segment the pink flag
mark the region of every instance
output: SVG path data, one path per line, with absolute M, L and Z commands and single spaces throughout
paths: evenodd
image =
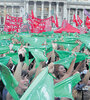
M 90 29 L 90 19 L 87 15 L 86 22 L 87 23 L 85 23 L 88 29 Z
M 77 20 L 79 23 L 81 25 L 83 21 L 82 21 L 78 15 L 77 16 Z
M 32 19 L 34 19 L 34 14 L 32 9 L 31 12 Z
M 52 23 L 56 24 L 55 23 L 55 21 L 53 15 L 52 17 Z
M 58 19 L 56 14 L 56 24 L 55 22 L 56 27 L 59 27 L 58 23 Z
M 78 25 L 78 23 L 76 19 L 75 14 L 74 13 L 73 19 L 73 23 L 74 21 L 77 27 Z

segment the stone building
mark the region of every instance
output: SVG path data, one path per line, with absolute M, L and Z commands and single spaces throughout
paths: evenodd
M 3 27 L 5 22 L 5 18 L 6 14 L 8 14 L 12 16 L 19 17 L 23 16 L 25 13 L 29 13 L 29 14 L 31 13 L 31 9 L 33 10 L 35 17 L 42 18 L 42 19 L 45 18 L 52 16 L 54 16 L 54 19 L 56 15 L 57 15 L 59 23 L 59 27 L 61 25 L 62 21 L 64 18 L 67 19 L 70 24 L 73 24 L 73 15 L 76 14 L 76 15 L 78 14 L 82 20 L 83 22 L 83 27 L 86 19 L 86 17 L 84 13 L 84 9 L 86 9 L 89 13 L 90 11 L 90 0 L 0 0 L 0 28 L 2 28 Z

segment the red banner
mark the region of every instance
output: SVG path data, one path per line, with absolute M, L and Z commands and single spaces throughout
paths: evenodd
M 28 23 L 24 24 L 23 21 L 22 17 L 15 17 L 7 15 L 6 18 L 5 22 L 4 31 L 9 32 L 14 31 L 19 32 L 23 32 L 21 31 L 25 32 L 28 31 L 32 33 L 40 33 L 44 32 L 51 31 L 52 27 L 51 24 L 54 23 L 55 25 L 55 21 L 53 16 L 50 17 L 45 19 L 41 19 L 34 17 L 33 13 L 32 11 L 32 15 L 28 15 L 28 16 L 27 20 L 26 18 L 27 22 Z
M 20 26 L 21 28 L 22 22 L 23 22 L 22 17 L 15 17 L 7 15 L 6 18 L 5 22 L 4 31 L 9 32 L 14 31 L 19 32 Z
M 34 33 L 40 33 L 48 31 L 51 31 L 52 27 L 51 25 L 52 19 L 52 17 L 50 17 L 46 19 L 41 19 L 34 17 L 33 19 L 31 15 L 29 15 L 27 20 L 28 20 L 29 25 L 30 23 L 31 28 L 31 32 Z

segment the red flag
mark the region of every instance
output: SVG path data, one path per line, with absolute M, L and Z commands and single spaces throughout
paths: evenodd
M 54 17 L 52 15 L 52 23 L 55 23 Z
M 83 21 L 82 21 L 78 15 L 77 16 L 77 20 L 79 23 L 81 25 Z
M 78 25 L 78 23 L 76 19 L 75 14 L 74 13 L 73 19 L 73 23 L 74 21 L 77 27 Z
M 87 23 L 85 23 L 88 29 L 90 29 L 90 19 L 87 15 L 86 22 Z
M 73 22 L 77 21 L 76 20 L 75 13 L 73 17 Z
M 32 9 L 31 12 L 32 19 L 34 19 L 34 14 Z
M 56 24 L 55 22 L 56 27 L 59 27 L 58 23 L 58 19 L 56 14 Z
M 87 25 L 89 21 L 89 17 L 87 16 L 85 25 L 86 24 Z

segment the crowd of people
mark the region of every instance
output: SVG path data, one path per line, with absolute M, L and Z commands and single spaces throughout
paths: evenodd
M 13 36 L 13 37 L 7 39 L 7 40 L 11 40 L 11 42 L 12 43 L 8 44 L 9 50 L 8 52 L 2 53 L 0 55 L 0 59 L 7 56 L 9 53 L 13 53 L 11 54 L 17 53 L 18 57 L 17 55 L 18 58 L 14 58 L 18 60 L 17 63 L 14 63 L 12 57 L 11 57 L 6 65 L 9 69 L 18 83 L 18 85 L 15 89 L 16 93 L 17 93 L 19 98 L 23 97 L 22 96 L 28 88 L 33 82 L 40 73 L 47 67 L 48 67 L 48 73 L 52 75 L 54 85 L 61 82 L 66 79 L 78 73 L 80 74 L 81 79 L 74 87 L 72 91 L 72 94 L 74 98 L 74 100 L 90 100 L 90 77 L 89 66 L 90 60 L 85 57 L 84 59 L 80 60 L 79 55 L 78 57 L 77 53 L 86 54 L 84 55 L 89 56 L 90 55 L 89 48 L 86 48 L 85 45 L 81 48 L 81 47 L 83 43 L 78 39 L 77 39 L 72 43 L 78 43 L 78 45 L 71 50 L 70 48 L 70 52 L 72 52 L 68 55 L 73 57 L 72 61 L 68 58 L 67 58 L 68 60 L 67 65 L 68 63 L 69 65 L 68 68 L 61 63 L 62 64 L 58 63 L 57 64 L 53 63 L 56 62 L 62 59 L 56 51 L 64 51 L 69 52 L 69 50 L 68 46 L 64 47 L 64 41 L 65 43 L 64 37 L 67 37 L 67 38 L 69 37 L 68 45 L 74 40 L 71 35 L 75 33 L 66 33 L 66 36 L 65 35 L 65 33 L 57 33 L 51 32 L 53 33 L 49 35 L 50 32 L 45 32 L 42 34 L 35 34 L 28 33 L 30 34 L 24 33 L 20 33 L 22 34 L 15 33 Z M 4 79 L 0 78 L 0 100 L 13 100 L 13 98 L 10 93 L 9 93 L 7 88 L 3 82 L 2 80 Z M 36 55 L 39 56 L 40 61 L 38 65 L 37 62 L 38 61 L 39 61 L 35 54 L 30 49 L 35 49 L 33 50 L 39 49 L 43 49 L 42 52 L 43 52 L 43 56 L 38 54 Z M 72 99 L 68 97 L 59 97 L 61 96 L 53 98 L 56 100 L 70 100 Z M 40 39 L 39 42 L 40 40 L 39 48 L 37 42 L 38 37 L 45 37 L 45 41 L 43 42 L 42 43 Z M 36 43 L 33 44 L 29 44 L 33 42 L 27 40 L 33 38 L 35 39 L 32 41 Z M 14 44 L 17 44 L 16 48 L 14 49 L 13 50 Z M 48 60 L 42 60 L 43 58 L 41 57 L 44 57 Z M 2 75 L 2 71 L 0 68 L 0 72 Z M 77 35 L 73 36 L 76 37 L 80 37 Z M 68 56 L 66 52 L 65 56 L 69 57 Z M 79 59 L 79 60 L 77 63 L 76 60 Z M 71 61 L 70 64 L 69 63 L 69 59 Z M 28 64 L 26 63 L 27 61 L 28 59 Z M 25 42 L 24 39 L 27 39 Z M 56 43 L 59 42 L 60 42 L 60 44 Z M 3 45 L 1 44 L 2 48 L 4 44 Z M 47 48 L 45 47 L 50 46 Z M 26 49 L 29 48 L 28 50 Z M 9 33 L 8 35 L 10 35 Z M 71 37 L 71 41 L 70 39 Z M 1 64 L 0 65 L 1 68 Z M 37 65 L 37 67 L 35 66 Z M 42 100 L 41 98 L 40 100 Z M 50 42 L 47 42 L 48 41 Z M 26 56 L 27 55 L 29 56 Z M 65 61 L 64 62 L 65 64 Z

